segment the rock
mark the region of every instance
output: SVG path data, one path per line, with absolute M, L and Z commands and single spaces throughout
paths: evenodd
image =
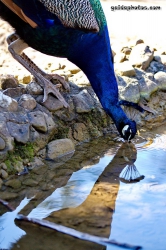
M 29 94 L 34 95 L 39 95 L 43 94 L 43 90 L 41 86 L 35 82 L 30 82 L 27 86 L 26 88 Z
M 144 70 L 148 67 L 150 63 L 153 59 L 153 53 L 149 48 L 149 46 L 148 46 L 143 43 L 139 44 L 138 44 L 133 48 L 129 57 L 129 62 L 134 66 L 139 67 Z
M 63 108 L 63 106 L 62 102 L 58 100 L 58 99 L 53 96 L 49 95 L 47 100 L 43 103 L 43 96 L 36 97 L 38 98 L 36 100 L 49 110 L 49 111 L 54 112 L 58 110 Z
M 44 162 L 38 157 L 34 157 L 33 161 L 29 163 L 29 166 L 31 166 L 27 168 L 35 170 L 33 172 L 37 174 L 40 174 L 45 172 L 46 170 L 46 166 Z
M 22 183 L 27 186 L 33 187 L 38 185 L 38 182 L 32 179 L 26 179 L 25 181 L 24 179 Z
M 9 88 L 4 91 L 3 90 L 3 94 L 4 94 L 12 98 L 17 98 L 24 94 L 27 94 L 27 92 L 26 88 L 21 86 L 22 87 L 10 88 Z
M 7 170 L 7 167 L 5 163 L 1 163 L 0 166 L 2 169 Z
M 149 101 L 150 97 L 150 96 L 153 92 L 157 91 L 158 87 L 156 83 L 155 82 L 150 80 L 150 79 L 143 77 L 145 78 L 141 78 L 139 81 L 140 96 L 144 98 Z
M 159 89 L 166 90 L 166 72 L 158 71 L 160 72 L 158 72 L 154 75 L 154 79 L 155 79 L 157 84 L 159 88 Z
M 17 124 L 13 122 L 7 122 L 7 127 L 11 136 L 14 137 L 17 142 L 20 142 L 24 144 L 28 142 L 29 138 L 29 133 L 30 125 L 28 124 Z
M 118 86 L 120 99 L 130 101 L 136 103 L 138 103 L 140 99 L 139 84 L 137 80 L 132 78 L 126 77 L 124 75 L 123 79 L 122 77 L 118 77 L 119 82 Z
M 75 123 L 74 126 L 74 131 L 73 136 L 75 140 L 80 142 L 81 141 L 85 141 L 90 139 L 90 136 L 86 127 L 84 124 L 85 123 Z
M 166 55 L 159 55 L 157 51 L 154 53 L 154 60 L 165 65 L 166 65 Z
M 0 150 L 3 150 L 5 148 L 6 144 L 4 140 L 2 140 L 4 139 L 0 137 Z
M 135 71 L 130 62 L 126 61 L 122 63 L 116 63 L 114 67 L 115 69 L 115 71 L 116 73 L 121 75 L 122 76 L 135 76 L 136 72 L 135 74 Z
M 8 177 L 8 173 L 3 169 L 1 169 L 0 172 L 0 174 L 3 179 L 7 179 Z
M 131 49 L 127 47 L 123 47 L 121 51 L 126 55 L 130 55 L 131 51 Z
M 32 126 L 37 130 L 43 132 L 47 132 L 47 126 L 44 115 L 41 111 L 33 111 L 35 112 L 31 112 L 28 114 L 29 120 Z
M 126 57 L 125 53 L 124 53 L 120 52 L 122 53 L 117 53 L 114 58 L 114 62 L 116 63 L 120 63 L 125 61 Z
M 14 188 L 12 189 L 17 189 L 21 187 L 21 181 L 17 179 L 12 179 L 10 180 L 6 182 L 5 181 L 5 185 Z
M 136 41 L 136 45 L 143 43 L 145 42 L 141 39 L 139 39 Z
M 1 189 L 3 182 L 3 181 L 0 177 L 0 189 Z
M 159 71 L 165 71 L 166 69 L 165 65 L 164 65 L 161 63 L 156 61 L 152 61 L 150 64 L 150 68 L 149 66 L 148 71 L 153 71 L 151 72 L 157 73 Z
M 29 72 L 21 74 L 20 73 L 16 76 L 15 76 L 18 80 L 20 83 L 27 84 L 31 82 L 32 78 L 32 77 Z
M 17 198 L 19 195 L 19 193 L 13 193 L 5 191 L 6 192 L 0 192 L 0 198 L 6 201 L 9 200 Z
M 68 80 L 72 82 L 78 86 L 90 86 L 90 83 L 88 79 L 85 74 L 81 71 L 79 72 L 78 73 L 73 75 L 73 76 L 68 78 Z
M 4 108 L 6 111 L 12 112 L 17 111 L 18 107 L 18 105 L 17 101 L 16 101 L 10 97 L 6 95 L 4 95 L 1 91 L 0 93 L 0 107 Z
M 60 140 L 55 140 L 49 143 L 47 147 L 47 157 L 52 160 L 58 158 L 56 157 L 60 157 L 71 152 L 75 150 L 75 148 L 73 142 L 69 139 L 58 139 Z
M 73 96 L 73 98 L 74 104 L 76 108 L 76 112 L 79 113 L 87 113 L 91 111 L 94 107 L 93 102 L 91 95 L 86 91 L 88 90 L 84 90 L 82 91 L 78 94 Z
M 21 96 L 21 99 L 20 97 L 18 104 L 19 102 L 19 105 L 26 109 L 31 110 L 33 110 L 36 106 L 37 105 L 36 101 L 32 96 L 28 94 L 25 94 Z
M 6 126 L 6 122 L 4 121 L 0 121 L 0 125 L 1 137 L 3 134 L 3 138 L 5 141 L 7 150 L 12 151 L 14 147 L 14 139 L 10 134 Z
M 1 76 L 0 77 L 0 81 L 1 87 L 4 91 L 5 90 L 9 88 L 14 88 L 18 87 L 18 81 L 13 77 L 15 76 L 9 75 L 3 75 Z

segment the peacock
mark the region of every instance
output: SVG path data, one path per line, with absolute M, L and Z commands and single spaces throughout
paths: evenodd
M 119 102 L 118 95 L 118 87 L 113 65 L 113 60 L 106 19 L 101 4 L 99 0 L 11 0 L 0 0 L 0 17 L 5 20 L 15 29 L 15 33 L 11 34 L 7 39 L 8 44 L 8 48 L 13 57 L 27 69 L 37 80 L 44 90 L 44 94 L 43 103 L 47 100 L 49 92 L 53 94 L 62 102 L 64 107 L 70 107 L 59 91 L 59 86 L 52 83 L 51 79 L 57 79 L 65 89 L 69 90 L 69 85 L 62 77 L 55 74 L 50 76 L 39 68 L 23 52 L 27 47 L 31 47 L 36 50 L 48 55 L 66 58 L 80 68 L 88 78 L 92 87 L 105 111 L 112 119 L 116 127 L 122 138 L 129 141 L 134 137 L 137 131 L 136 122 L 129 119 L 121 107 L 122 104 L 139 108 L 132 103 L 123 101 Z

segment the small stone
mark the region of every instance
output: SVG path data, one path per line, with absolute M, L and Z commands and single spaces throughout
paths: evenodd
M 35 108 L 37 104 L 35 99 L 30 95 L 28 94 L 24 94 L 24 96 L 23 94 L 19 100 L 19 102 L 18 102 L 20 106 L 24 107 L 25 109 L 32 110 Z
M 78 73 L 73 75 L 73 76 L 68 78 L 68 80 L 72 82 L 78 86 L 90 86 L 90 83 L 88 79 L 85 74 L 81 71 L 79 72 Z
M 0 174 L 3 179 L 7 179 L 8 177 L 8 173 L 3 169 L 1 169 L 0 172 Z
M 141 39 L 139 39 L 136 41 L 136 45 L 143 43 L 145 42 Z
M 21 187 L 21 181 L 17 179 L 14 179 L 10 180 L 6 182 L 5 183 L 6 186 L 9 186 L 13 188 L 13 189 L 17 189 Z
M 155 79 L 157 84 L 159 88 L 159 89 L 166 90 L 166 72 L 158 71 L 160 72 L 158 72 L 154 75 L 154 79 Z
M 150 97 L 153 92 L 157 91 L 158 87 L 156 83 L 155 82 L 150 80 L 150 79 L 143 77 L 145 78 L 143 78 L 139 80 L 140 96 L 144 98 L 149 101 Z
M 78 94 L 73 96 L 74 104 L 76 108 L 76 112 L 79 113 L 87 113 L 91 111 L 94 107 L 93 102 L 91 95 L 86 91 L 88 90 L 84 90 L 82 91 Z
M 67 71 L 69 71 L 73 74 L 75 74 L 79 72 L 80 70 L 81 72 L 80 68 L 77 68 L 79 67 L 69 61 L 66 61 L 64 65 L 62 67 Z
M 49 95 L 47 100 L 43 103 L 43 96 L 36 97 L 38 98 L 36 99 L 38 103 L 40 103 L 49 110 L 49 111 L 54 112 L 58 110 L 63 108 L 63 103 L 56 98 L 50 95 Z
M 125 53 L 124 53 L 120 52 L 122 53 L 117 53 L 114 58 L 114 62 L 116 63 L 120 63 L 125 61 L 126 57 Z
M 9 88 L 14 88 L 18 87 L 18 81 L 13 77 L 15 76 L 9 75 L 3 75 L 0 77 L 1 87 L 4 91 L 5 90 Z
M 71 152 L 75 150 L 75 148 L 73 142 L 69 139 L 58 139 L 60 140 L 55 140 L 49 143 L 47 147 L 47 157 L 50 159 L 54 159 L 58 157 L 60 157 Z
M 29 138 L 29 132 L 30 124 L 17 124 L 13 122 L 7 122 L 7 127 L 11 136 L 14 137 L 17 142 L 20 142 L 24 144 L 28 142 Z
M 1 189 L 3 182 L 3 181 L 0 177 L 0 189 Z
M 7 167 L 5 163 L 1 163 L 0 166 L 2 169 L 7 170 Z
M 34 187 L 38 185 L 38 182 L 32 179 L 27 179 L 22 182 L 22 183 L 27 186 Z
M 115 65 L 115 69 L 116 73 L 121 75 L 122 76 L 135 76 L 136 72 L 135 74 L 135 71 L 130 62 L 126 61 L 122 63 L 116 63 Z
M 150 62 L 153 60 L 153 54 L 154 52 L 149 49 L 149 46 L 148 46 L 143 43 L 136 45 L 132 50 L 130 55 L 129 58 L 129 62 L 134 66 L 139 67 L 144 70 L 149 67 Z
M 0 93 L 0 107 L 4 108 L 6 111 L 12 112 L 17 111 L 18 107 L 18 105 L 17 101 L 16 101 L 10 97 L 6 95 L 4 95 L 1 91 Z
M 28 93 L 27 92 L 26 88 L 21 86 L 22 87 L 10 88 L 9 88 L 3 91 L 3 95 L 4 94 L 12 98 L 17 98 L 24 94 Z
M 20 194 L 15 192 L 15 193 L 8 192 L 6 191 L 4 192 L 0 192 L 0 198 L 7 201 L 8 200 L 14 199 L 18 197 L 19 195 Z
M 164 71 L 165 69 L 165 65 L 164 65 L 161 63 L 156 61 L 152 61 L 150 64 L 150 67 L 147 69 L 153 72 L 154 73 L 156 73 L 160 71 Z
M 90 139 L 90 136 L 86 127 L 84 123 L 75 123 L 74 126 L 74 131 L 73 136 L 75 140 L 80 142 L 81 141 L 85 141 Z M 93 130 L 93 126 L 91 129 L 91 133 L 93 133 L 92 128 Z
M 15 76 L 18 80 L 20 83 L 27 84 L 31 82 L 32 78 L 32 77 L 28 71 L 27 74 L 23 73 L 24 74 L 20 74 L 16 76 Z
M 122 52 L 126 55 L 130 55 L 131 51 L 131 49 L 127 47 L 123 47 L 125 48 L 122 48 Z
M 3 150 L 5 148 L 6 144 L 4 140 L 0 137 L 0 150 Z
M 134 79 L 127 77 L 123 76 L 123 77 L 121 80 L 119 76 L 118 79 L 120 80 L 118 86 L 120 99 L 125 100 L 136 103 L 138 103 L 140 99 L 139 84 L 137 80 L 135 79 Z
M 35 129 L 40 131 L 43 132 L 47 132 L 47 126 L 44 115 L 41 111 L 34 111 L 36 112 L 31 112 L 28 114 L 29 120 L 32 125 Z
M 34 95 L 38 95 L 43 94 L 43 90 L 40 85 L 35 82 L 31 82 L 26 86 L 28 87 L 26 87 L 28 92 L 30 93 L 28 94 Z

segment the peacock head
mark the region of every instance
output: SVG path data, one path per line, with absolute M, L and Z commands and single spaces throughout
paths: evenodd
M 128 122 L 124 122 L 120 123 L 119 127 L 118 125 L 118 130 L 123 139 L 129 141 L 134 138 L 137 131 L 136 124 L 136 122 L 131 120 L 126 121 Z

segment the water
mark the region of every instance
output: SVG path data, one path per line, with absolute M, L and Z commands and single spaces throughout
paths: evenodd
M 79 146 L 74 156 L 60 167 L 62 169 L 72 169 L 75 163 L 77 166 L 77 170 L 71 172 L 65 184 L 61 185 L 54 190 L 49 190 L 48 193 L 41 190 L 40 193 L 45 195 L 38 198 L 32 197 L 22 197 L 22 202 L 17 204 L 17 209 L 13 212 L 8 212 L 0 205 L 1 214 L 0 219 L 0 249 L 61 249 L 65 250 L 74 249 L 100 249 L 113 250 L 119 248 L 111 245 L 104 246 L 90 242 L 80 240 L 64 234 L 44 228 L 22 221 L 15 220 L 16 214 L 21 213 L 31 218 L 46 219 L 55 223 L 94 235 L 114 239 L 119 242 L 142 246 L 144 250 L 149 250 L 153 249 L 162 250 L 166 250 L 166 232 L 165 230 L 166 220 L 166 137 L 164 128 L 152 133 L 143 133 L 132 143 L 115 142 L 109 137 L 101 138 Z M 124 180 L 127 169 L 133 169 L 132 174 L 127 180 Z M 48 172 L 56 171 L 52 165 Z

